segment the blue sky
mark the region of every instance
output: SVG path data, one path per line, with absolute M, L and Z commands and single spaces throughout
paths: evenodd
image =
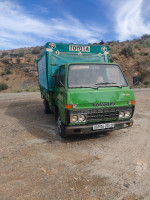
M 140 37 L 144 34 L 150 34 L 150 4 L 149 0 L 83 0 L 13 0 L 0 0 L 0 50 L 4 50 L 25 47 L 45 45 L 44 44 L 49 41 L 54 42 L 63 42 L 67 43 L 71 42 L 80 44 L 84 44 L 98 42 L 102 40 L 107 41 L 117 40 L 122 41 L 129 40 Z

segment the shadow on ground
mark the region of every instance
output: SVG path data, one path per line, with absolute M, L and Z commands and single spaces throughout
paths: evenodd
M 80 135 L 71 135 L 64 139 L 60 138 L 58 134 L 57 125 L 53 114 L 46 115 L 43 110 L 44 110 L 43 103 L 41 100 L 31 100 L 33 101 L 18 102 L 14 102 L 9 105 L 7 109 L 5 114 L 18 120 L 20 125 L 28 132 L 32 135 L 40 139 L 46 140 L 50 142 L 55 141 L 59 141 L 65 143 L 69 142 L 73 142 L 92 139 L 106 137 L 111 135 L 107 132 L 103 133 L 99 133 Z

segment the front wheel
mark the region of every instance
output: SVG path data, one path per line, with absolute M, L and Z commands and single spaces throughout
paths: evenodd
M 68 137 L 67 136 L 65 132 L 65 125 L 62 123 L 59 112 L 57 118 L 57 123 L 59 134 L 62 138 Z

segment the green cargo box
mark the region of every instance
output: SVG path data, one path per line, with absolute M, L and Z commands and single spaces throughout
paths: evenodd
M 39 78 L 39 84 L 40 88 L 41 88 L 47 92 L 51 92 L 54 91 L 55 85 L 55 75 L 60 65 L 71 63 L 80 63 L 84 62 L 93 63 L 108 63 L 109 61 L 109 48 L 108 46 L 100 45 L 85 45 L 69 44 L 57 43 L 53 43 L 47 42 L 49 43 L 46 43 L 45 47 L 41 55 L 37 61 Z

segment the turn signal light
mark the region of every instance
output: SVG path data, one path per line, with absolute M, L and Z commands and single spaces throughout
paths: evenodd
M 64 108 L 71 109 L 76 108 L 76 105 L 72 104 L 68 104 L 64 106 L 66 107 Z
M 136 101 L 129 101 L 128 104 L 130 104 L 135 105 L 136 103 Z

